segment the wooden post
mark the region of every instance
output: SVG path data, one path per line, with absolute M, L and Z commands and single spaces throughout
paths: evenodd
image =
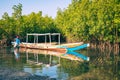
M 38 42 L 38 35 L 36 36 L 37 38 L 37 44 Z
M 36 36 L 34 34 L 34 42 L 35 44 L 35 40 Z
M 28 35 L 27 33 L 26 40 L 26 44 L 28 41 Z
M 60 46 L 60 33 L 59 35 L 59 39 L 58 37 L 59 44 Z
M 45 46 L 46 44 L 46 34 L 45 36 Z
M 50 46 L 51 44 L 51 34 L 49 34 Z
M 26 41 L 25 50 L 27 48 L 28 38 L 28 33 L 26 37 Z

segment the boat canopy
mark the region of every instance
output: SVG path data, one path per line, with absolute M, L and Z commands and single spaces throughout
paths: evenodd
M 60 33 L 43 33 L 45 34 L 41 33 L 43 34 L 35 33 L 27 33 L 26 43 L 28 43 L 28 36 L 34 36 L 34 43 L 38 43 L 38 37 L 41 36 L 45 36 L 45 44 L 47 42 L 46 38 L 47 40 L 47 36 L 49 36 L 49 41 L 51 45 L 51 38 L 53 35 L 57 35 L 58 37 L 58 43 L 60 46 Z

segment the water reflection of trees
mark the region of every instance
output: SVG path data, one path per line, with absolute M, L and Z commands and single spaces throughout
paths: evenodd
M 89 66 L 88 62 L 82 62 L 69 60 L 61 60 L 62 64 L 61 65 L 62 70 L 63 70 L 67 73 L 69 73 L 69 77 L 70 76 L 73 77 L 71 76 L 76 76 L 80 75 L 89 71 L 89 67 L 88 64 Z
M 58 68 L 66 73 L 69 73 L 69 76 L 73 79 L 81 79 L 96 80 L 94 79 L 99 80 L 112 80 L 110 79 L 115 80 L 113 79 L 117 80 L 120 79 L 119 74 L 120 76 L 120 57 L 119 53 L 115 54 L 114 53 L 112 50 L 108 50 L 102 51 L 99 49 L 90 49 L 86 50 L 83 50 L 85 54 L 86 52 L 89 57 L 90 55 L 90 61 L 88 62 L 84 62 L 74 61 L 66 59 L 62 59 L 61 57 L 60 61 L 60 65 L 62 65 Z M 50 55 L 46 55 L 46 57 L 45 59 L 45 55 L 43 55 L 39 56 L 39 58 L 41 60 L 38 60 L 43 62 L 47 64 L 49 61 Z M 33 54 L 30 54 L 31 59 L 34 59 Z M 58 61 L 58 57 L 54 57 L 54 60 Z M 73 76 L 78 76 L 76 77 Z
M 95 68 L 96 73 L 98 70 L 98 74 L 100 70 L 101 72 L 102 70 L 101 74 L 99 74 L 100 77 L 102 73 L 103 74 L 106 76 L 102 76 L 110 79 L 119 79 L 119 76 L 117 75 L 120 75 L 119 71 L 120 72 L 119 66 L 118 68 L 119 64 L 119 62 L 120 58 L 119 53 L 113 52 L 113 51 L 108 49 L 107 51 L 107 49 L 103 51 L 104 50 L 98 49 L 93 50 L 91 53 L 90 51 L 90 56 L 92 56 L 91 59 L 93 61 L 90 61 L 91 66 L 90 64 L 91 69 Z
M 26 62 L 26 58 L 24 54 L 20 54 L 20 55 L 19 59 L 20 57 L 19 61 L 16 61 L 14 53 L 14 49 L 13 51 L 10 47 L 5 47 L 7 48 L 1 48 L 0 51 L 0 65 L 1 67 L 5 67 L 12 68 L 12 67 L 20 70 L 23 68 L 21 68 Z
M 88 56 L 90 56 L 90 61 L 87 63 L 89 63 L 88 67 L 89 65 L 89 70 L 88 72 L 76 77 L 71 78 L 74 80 L 78 79 L 81 80 L 83 79 L 88 80 L 119 80 L 120 78 L 120 66 L 119 68 L 120 64 L 120 53 L 118 52 L 114 52 L 114 50 L 108 50 L 110 49 L 106 50 L 108 49 L 103 50 L 99 49 L 95 49 L 91 48 L 93 49 L 88 49 L 86 53 L 88 53 Z M 86 51 L 85 49 L 84 51 Z

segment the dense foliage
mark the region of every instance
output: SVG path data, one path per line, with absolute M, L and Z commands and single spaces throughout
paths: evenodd
M 7 12 L 5 12 L 0 21 L 0 36 L 1 34 L 0 39 L 8 38 L 7 39 L 11 40 L 17 35 L 19 35 L 22 40 L 24 41 L 27 33 L 50 33 L 55 32 L 58 30 L 55 28 L 54 19 L 53 21 L 52 17 L 48 17 L 47 15 L 43 17 L 42 14 L 42 12 L 40 11 L 37 13 L 32 12 L 31 14 L 27 15 L 22 15 L 22 4 L 18 4 L 20 5 L 14 5 L 12 9 L 14 10 L 13 15 L 10 17 Z
M 120 4 L 119 0 L 74 0 L 71 2 L 73 3 L 69 5 L 68 9 L 67 9 L 63 11 L 59 9 L 57 13 L 57 16 L 55 21 L 61 32 L 62 33 L 68 38 L 68 40 L 72 41 L 76 40 L 81 41 L 103 41 L 116 42 L 120 42 L 120 9 Z
M 62 35 L 62 37 L 65 37 L 68 42 L 84 41 L 91 42 L 91 41 L 98 42 L 102 42 L 100 41 L 106 42 L 119 43 L 120 41 L 120 4 L 119 0 L 72 0 L 72 3 L 65 9 L 64 10 L 58 9 L 56 18 L 54 19 L 51 17 L 47 16 L 47 15 L 43 17 L 41 11 L 37 13 L 33 12 L 31 14 L 27 15 L 22 15 L 22 4 L 15 5 L 12 7 L 13 11 L 13 13 L 11 17 L 9 16 L 7 12 L 4 13 L 1 20 L 0 21 L 0 38 L 1 40 L 4 39 L 12 40 L 13 39 L 15 35 L 20 35 L 22 40 L 24 41 L 25 39 L 26 33 L 51 33 L 60 32 Z

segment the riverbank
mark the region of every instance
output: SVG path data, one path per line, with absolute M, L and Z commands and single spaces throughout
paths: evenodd
M 12 68 L 8 68 L 4 67 L 5 68 L 1 67 L 0 68 L 0 80 L 55 80 L 57 79 L 50 78 L 47 76 L 43 76 L 33 75 L 29 73 L 17 70 Z

